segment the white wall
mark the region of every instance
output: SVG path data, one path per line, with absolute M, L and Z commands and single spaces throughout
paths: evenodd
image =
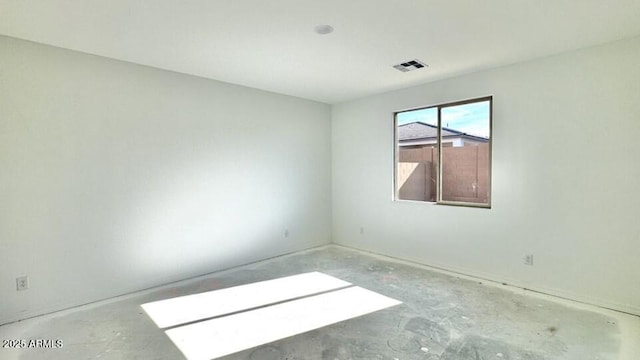
M 333 239 L 337 243 L 474 275 L 640 314 L 640 126 L 640 38 L 623 41 L 410 88 L 354 101 L 334 106 L 332 123 L 333 143 Z M 492 210 L 392 201 L 393 151 L 393 111 L 478 97 L 494 95 L 493 185 Z M 534 253 L 534 267 L 524 266 L 523 256 Z
M 8 38 L 0 36 L 0 324 L 38 314 L 178 280 L 330 242 L 330 204 L 330 109 L 328 105 L 150 68 Z M 32 289 L 17 293 L 14 278 L 28 274 Z M 282 235 L 288 227 L 289 237 Z

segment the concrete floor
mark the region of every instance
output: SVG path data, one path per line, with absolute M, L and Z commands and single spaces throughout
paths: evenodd
M 544 359 L 583 360 L 638 360 L 640 352 L 640 318 L 458 275 L 454 275 L 401 261 L 335 246 L 328 246 L 276 258 L 178 283 L 0 327 L 0 339 L 62 339 L 65 347 L 58 349 L 0 349 L 0 359 L 185 359 L 181 353 L 139 306 L 144 303 L 312 271 L 319 271 L 401 301 L 400 305 L 224 357 L 229 360 L 311 359 L 486 360 L 540 360 Z

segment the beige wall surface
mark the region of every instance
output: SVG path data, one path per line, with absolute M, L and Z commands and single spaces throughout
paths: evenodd
M 480 72 L 339 104 L 332 108 L 333 242 L 541 291 L 640 314 L 640 263 L 639 259 L 640 225 L 638 217 L 640 166 L 640 37 Z M 393 114 L 397 111 L 480 97 L 493 94 L 492 209 L 485 209 L 393 201 Z M 534 254 L 534 266 L 525 266 L 523 259 L 526 254 Z
M 330 242 L 330 109 L 328 105 L 8 38 L 0 36 L 0 324 L 51 311 L 146 288 Z M 15 291 L 15 277 L 29 275 L 31 287 L 28 291 Z
M 490 150 L 489 143 L 456 147 L 442 147 L 442 166 L 442 200 L 449 201 L 467 202 L 488 204 L 489 185 L 489 156 Z M 430 201 L 436 201 L 437 167 L 438 151 L 436 147 L 428 145 L 426 146 L 407 149 L 403 148 L 398 149 L 397 185 L 398 189 L 398 199 L 405 200 Z

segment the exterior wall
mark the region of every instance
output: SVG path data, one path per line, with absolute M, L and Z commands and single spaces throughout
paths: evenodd
M 449 201 L 456 201 L 480 203 L 487 203 L 489 191 L 489 144 L 481 144 L 476 146 L 449 147 L 443 148 L 442 158 L 443 164 L 442 199 Z
M 487 196 L 489 192 L 489 144 L 480 144 L 461 147 L 443 147 L 443 200 L 482 203 L 487 203 Z M 420 148 L 400 148 L 399 152 L 398 177 L 398 198 L 404 200 L 435 201 L 435 191 L 437 180 L 437 171 L 438 149 L 432 146 L 424 146 Z
M 398 195 L 399 199 L 406 200 L 425 201 L 430 199 L 431 188 L 427 186 L 431 175 L 428 171 L 431 163 L 421 162 L 402 162 L 398 164 Z

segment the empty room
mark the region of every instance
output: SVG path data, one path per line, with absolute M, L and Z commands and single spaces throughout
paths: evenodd
M 146 1 L 0 0 L 0 359 L 333 360 L 638 360 L 640 355 L 640 4 L 637 0 L 338 1 L 176 0 Z

